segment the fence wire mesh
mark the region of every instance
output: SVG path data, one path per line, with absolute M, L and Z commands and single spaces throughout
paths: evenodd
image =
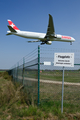
M 72 50 L 66 49 L 50 48 L 41 46 L 40 49 L 40 99 L 41 103 L 43 101 L 47 101 L 51 100 L 56 102 L 57 101 L 61 101 L 62 91 L 62 81 L 63 67 L 58 67 L 54 66 L 54 53 L 74 53 L 74 67 L 70 68 L 71 67 L 65 67 L 64 70 L 64 102 L 68 104 L 68 103 L 71 104 L 79 105 L 79 109 L 80 107 L 80 50 Z M 52 64 L 48 65 L 45 65 L 45 62 L 49 62 Z
M 38 49 L 33 50 L 30 54 L 27 55 L 22 59 L 15 65 L 12 67 L 11 72 L 12 70 L 13 81 L 18 82 L 24 85 L 25 90 L 27 94 L 27 98 L 30 102 L 34 102 L 37 103 L 38 97 Z
M 37 48 L 29 54 L 27 55 L 22 59 L 15 65 L 11 69 L 14 81 L 16 81 L 21 83 L 24 85 L 27 92 L 28 98 L 37 103 L 37 101 L 41 103 L 40 104 L 46 101 L 54 101 L 54 104 L 57 100 L 60 104 L 61 103 L 62 89 L 62 79 L 63 69 L 62 67 L 58 67 L 54 66 L 54 53 L 74 53 L 74 67 L 70 68 L 71 67 L 65 67 L 64 70 L 64 101 L 65 105 L 69 105 L 71 104 L 72 106 L 76 105 L 80 110 L 80 50 L 72 50 L 68 49 L 52 48 L 48 47 L 40 46 L 40 56 L 38 56 L 38 50 Z M 45 62 L 49 62 L 51 64 L 47 65 L 45 64 Z M 40 59 L 40 68 L 39 65 L 39 57 Z M 40 72 L 40 80 L 39 77 L 39 70 Z

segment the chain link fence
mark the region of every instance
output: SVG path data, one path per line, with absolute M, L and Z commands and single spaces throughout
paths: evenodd
M 80 108 L 80 50 L 75 50 L 65 49 L 55 48 L 40 46 L 38 46 L 38 50 L 36 47 L 36 49 L 26 56 L 15 65 L 12 67 L 11 71 L 13 78 L 14 81 L 19 82 L 24 85 L 25 88 L 27 92 L 28 98 L 29 98 L 37 104 L 38 102 L 38 105 L 46 101 L 51 101 L 51 100 L 55 102 L 57 101 L 60 103 L 61 103 L 62 89 L 62 79 L 63 69 L 62 67 L 58 67 L 54 66 L 54 53 L 74 53 L 74 67 L 71 68 L 67 67 L 64 68 L 64 101 L 65 105 L 70 105 L 70 104 L 74 105 L 74 104 Z M 51 63 L 47 65 L 45 64 L 46 62 Z
M 27 55 L 16 64 L 11 68 L 10 72 L 13 77 L 13 81 L 16 82 L 17 82 L 23 85 L 25 90 L 24 90 L 27 94 L 27 99 L 28 99 L 30 103 L 34 103 L 34 101 L 36 105 L 37 104 L 38 98 L 38 49 L 33 50 L 31 53 L 30 53 Z
M 61 102 L 62 92 L 62 81 L 63 71 L 63 67 L 60 67 L 54 66 L 54 53 L 74 53 L 74 67 L 65 67 L 64 70 L 64 102 L 65 104 L 69 104 L 70 106 L 70 104 L 74 105 L 74 104 L 80 108 L 80 50 L 72 50 L 66 49 L 50 48 L 41 46 L 40 49 L 40 102 L 46 101 L 50 101 L 51 100 L 56 102 L 57 101 Z M 47 66 L 45 63 L 47 63 L 48 62 Z

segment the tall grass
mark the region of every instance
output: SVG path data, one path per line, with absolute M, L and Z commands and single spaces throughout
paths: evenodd
M 0 72 L 0 120 L 78 120 L 80 119 L 80 115 L 79 112 L 75 113 L 75 109 L 77 112 L 78 107 L 77 105 L 75 106 L 72 104 L 64 102 L 64 114 L 61 113 L 61 101 L 55 101 L 57 100 L 53 101 L 54 100 L 44 101 L 45 102 L 42 101 L 39 107 L 38 107 L 34 105 L 30 104 L 28 100 L 26 91 L 24 91 L 23 87 L 19 84 L 15 83 L 14 85 L 12 81 L 11 82 L 11 78 L 8 74 L 7 72 Z M 72 112 L 69 110 L 73 109 L 73 112 Z

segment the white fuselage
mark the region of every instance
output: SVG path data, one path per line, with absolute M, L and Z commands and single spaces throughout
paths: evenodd
M 30 32 L 29 31 L 20 31 L 20 30 L 17 30 L 17 32 L 11 32 L 11 34 L 17 35 L 17 36 L 24 37 L 24 38 L 30 38 L 30 39 L 38 39 L 38 40 L 42 40 L 45 41 L 47 39 L 45 37 L 46 36 L 46 33 Z M 55 34 L 55 38 L 53 37 L 50 38 L 50 41 L 63 41 L 63 42 L 74 42 L 76 40 L 73 37 L 70 37 L 70 36 L 64 36 L 65 35 Z M 10 32 L 9 33 L 10 33 Z

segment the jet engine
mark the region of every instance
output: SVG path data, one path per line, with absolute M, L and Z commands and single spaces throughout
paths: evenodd
M 51 45 L 52 43 L 52 41 L 47 41 L 46 44 Z

